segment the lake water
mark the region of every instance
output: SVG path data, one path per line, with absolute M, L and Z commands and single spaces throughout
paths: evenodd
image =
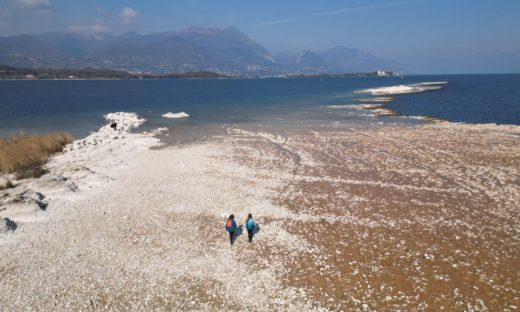
M 411 122 L 398 118 L 377 118 L 371 117 L 358 110 L 330 110 L 327 105 L 355 104 L 352 99 L 368 96 L 354 93 L 359 90 L 386 86 L 407 85 L 431 81 L 449 81 L 442 89 L 417 93 L 394 95 L 395 100 L 386 107 L 398 111 L 403 115 L 430 116 L 453 121 L 479 123 L 520 124 L 520 75 L 451 75 L 445 76 L 367 77 L 284 79 L 279 78 L 261 79 L 199 79 L 86 81 L 0 81 L 0 136 L 6 136 L 22 132 L 27 133 L 57 131 L 68 131 L 80 138 L 104 124 L 103 114 L 119 111 L 136 112 L 149 120 L 145 127 L 149 128 L 180 125 L 207 125 L 234 124 L 250 122 L 277 122 L 281 123 L 314 122 L 366 123 L 385 122 Z M 190 114 L 190 118 L 179 120 L 162 118 L 162 113 L 183 111 Z

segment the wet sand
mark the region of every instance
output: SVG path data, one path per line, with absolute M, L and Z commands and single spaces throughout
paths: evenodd
M 478 311 L 516 311 L 520 305 L 520 216 L 520 127 L 439 123 L 430 125 L 402 127 L 398 126 L 362 127 L 335 126 L 304 130 L 280 129 L 273 132 L 239 131 L 234 144 L 236 161 L 252 167 L 270 171 L 273 176 L 290 174 L 274 201 L 299 216 L 299 220 L 284 220 L 284 226 L 288 232 L 301 238 L 311 245 L 311 251 L 292 256 L 288 254 L 283 260 L 288 269 L 283 278 L 288 285 L 306 289 L 312 298 L 331 310 Z

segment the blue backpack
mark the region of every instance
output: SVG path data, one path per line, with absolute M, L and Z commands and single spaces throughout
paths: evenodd
M 231 220 L 227 220 L 226 225 L 226 230 L 229 232 L 234 232 L 236 230 L 236 226 L 234 221 L 230 219 Z
M 253 218 L 251 218 L 247 221 L 246 226 L 246 227 L 248 230 L 252 230 L 254 229 L 256 224 Z

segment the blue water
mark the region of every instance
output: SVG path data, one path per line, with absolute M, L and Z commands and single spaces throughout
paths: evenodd
M 102 114 L 118 111 L 129 111 L 136 112 L 148 119 L 148 127 L 184 125 L 227 124 L 276 121 L 281 123 L 298 121 L 321 122 L 370 122 L 386 120 L 355 116 L 340 110 L 332 111 L 323 106 L 334 104 L 349 104 L 360 96 L 352 92 L 361 89 L 448 79 L 449 83 L 441 90 L 395 96 L 396 100 L 387 106 L 406 115 L 425 115 L 455 121 L 481 123 L 520 124 L 520 75 L 455 75 L 451 76 L 410 76 L 403 78 L 354 77 L 336 78 L 223 80 L 184 80 L 68 81 L 0 81 L 0 135 L 5 136 L 21 132 L 30 133 L 35 132 L 68 131 L 81 138 L 105 123 Z M 175 120 L 161 118 L 162 113 L 184 111 L 191 115 L 187 120 Z
M 388 104 L 388 108 L 398 111 L 404 115 L 429 116 L 452 121 L 474 123 L 520 124 L 520 75 L 458 75 L 439 77 L 441 81 L 447 78 L 448 82 L 441 91 L 432 91 L 396 96 L 396 100 Z

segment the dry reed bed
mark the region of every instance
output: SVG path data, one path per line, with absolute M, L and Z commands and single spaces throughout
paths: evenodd
M 50 155 L 63 150 L 64 146 L 72 142 L 74 137 L 67 133 L 51 133 L 44 135 L 19 135 L 6 139 L 0 139 L 0 174 L 14 174 L 17 179 L 40 176 L 43 172 L 42 166 L 46 163 Z

